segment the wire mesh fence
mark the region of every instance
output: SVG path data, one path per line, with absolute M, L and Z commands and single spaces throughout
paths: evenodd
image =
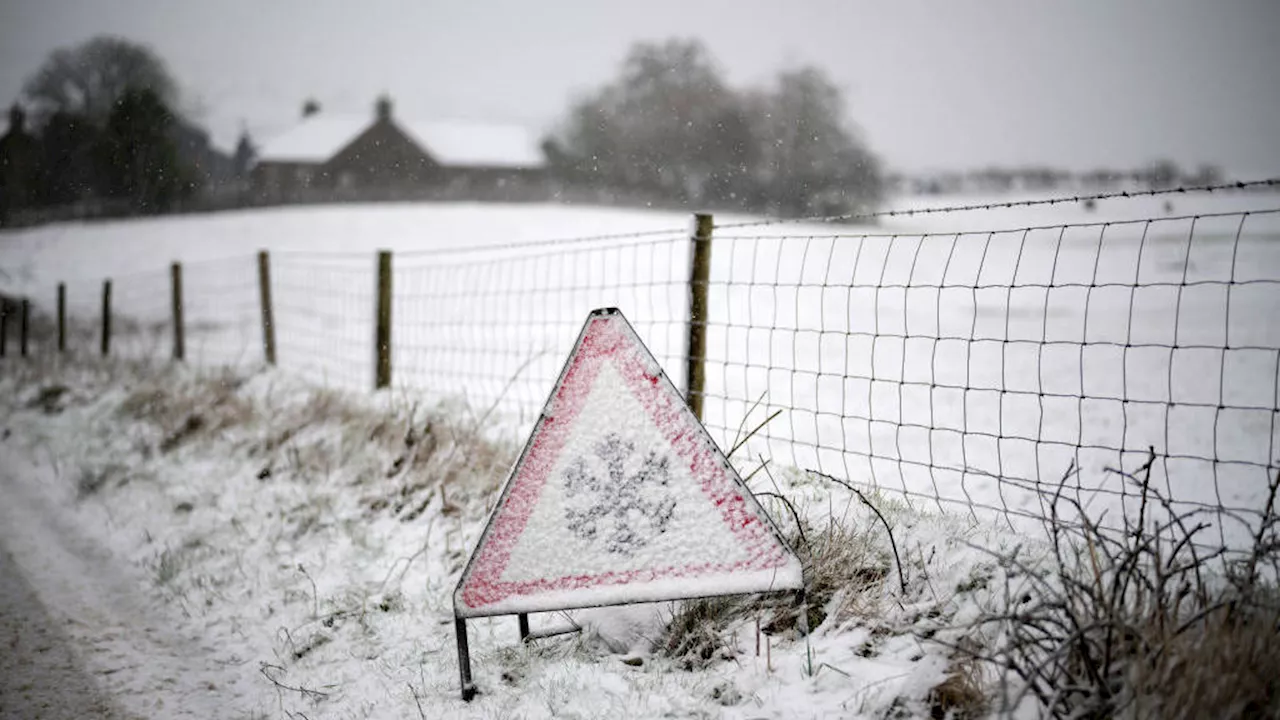
M 160 270 L 130 274 L 112 279 L 110 307 L 111 324 L 109 346 L 110 354 L 136 360 L 158 360 L 171 357 L 174 339 L 171 312 L 171 272 L 163 266 Z M 93 312 L 86 307 L 85 314 Z
M 784 413 L 760 431 L 774 460 L 861 481 L 937 505 L 994 511 L 1006 518 L 1041 518 L 1041 487 L 1052 487 L 1074 467 L 1069 485 L 1079 503 L 1116 521 L 1131 507 L 1134 491 L 1107 468 L 1134 470 L 1154 447 L 1168 494 L 1182 510 L 1199 507 L 1221 511 L 1220 541 L 1246 540 L 1276 462 L 1277 375 L 1280 370 L 1280 251 L 1276 211 L 965 233 L 716 236 L 708 379 L 707 423 L 726 435 L 757 402 L 759 414 Z
M 600 245 L 541 248 L 529 251 L 399 254 L 394 277 L 393 337 L 396 384 L 443 396 L 459 397 L 481 412 L 498 413 L 523 426 L 533 423 L 589 310 L 604 306 L 624 307 L 668 372 L 676 372 L 682 363 L 687 312 L 688 240 L 685 234 L 675 233 Z
M 329 386 L 358 390 L 372 388 L 374 290 L 375 268 L 372 253 L 365 257 L 278 253 L 272 260 L 272 284 L 279 364 L 297 371 L 312 381 Z
M 256 258 L 240 256 L 222 259 L 183 264 L 182 300 L 186 355 L 193 362 L 214 365 L 238 365 L 259 363 L 263 360 L 261 320 L 259 301 Z
M 929 211 L 930 226 L 893 232 L 821 219 L 819 223 L 733 222 L 715 227 L 707 286 L 705 375 L 703 421 L 724 449 L 764 421 L 736 461 L 817 470 L 944 510 L 1005 519 L 1012 525 L 1044 517 L 1042 488 L 1063 485 L 1080 505 L 1116 528 L 1137 499 L 1115 470 L 1134 469 L 1155 452 L 1162 490 L 1182 509 L 1209 509 L 1217 514 L 1216 538 L 1229 545 L 1247 540 L 1254 530 L 1266 484 L 1280 465 L 1280 211 L 1251 196 L 1221 212 L 1178 216 L 1145 193 L 1142 217 L 1082 221 L 1078 215 L 1027 214 L 1045 204 L 1059 211 L 1060 200 L 966 206 L 964 228 L 954 215 Z M 693 259 L 688 231 L 665 231 L 396 253 L 389 277 L 391 386 L 439 401 L 456 401 L 475 417 L 520 430 L 533 424 L 589 309 L 621 307 L 676 384 L 684 388 Z M 374 387 L 379 279 L 375 253 L 274 252 L 270 280 L 278 364 L 322 384 L 358 390 Z M 212 364 L 262 362 L 264 332 L 257 258 L 246 256 L 185 265 L 182 301 L 188 360 Z M 172 277 L 164 270 L 114 279 L 115 349 L 141 357 L 169 357 L 175 341 Z

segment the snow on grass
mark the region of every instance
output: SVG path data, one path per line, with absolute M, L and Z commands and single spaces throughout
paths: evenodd
M 510 435 L 478 433 L 473 418 L 456 408 L 417 403 L 412 395 L 353 396 L 305 385 L 279 372 L 201 372 L 181 367 L 65 366 L 11 371 L 3 378 L 4 422 L 20 452 L 59 458 L 58 494 L 71 525 L 145 577 L 137 592 L 164 600 L 161 622 L 201 637 L 201 644 L 255 682 L 226 698 L 226 717 L 416 717 L 420 706 L 425 717 L 881 717 L 890 712 L 925 714 L 956 666 L 947 650 L 924 639 L 947 621 L 974 615 L 996 571 L 978 547 L 1009 548 L 1021 539 L 970 519 L 924 515 L 884 495 L 872 498 L 895 532 L 908 589 L 901 591 L 884 528 L 854 498 L 825 480 L 795 471 L 758 475 L 752 484 L 790 498 L 802 512 L 811 580 L 813 634 L 801 636 L 789 597 L 747 599 L 697 629 L 715 635 L 716 651 L 679 649 L 665 628 L 694 604 L 667 603 L 573 612 L 583 632 L 521 646 L 512 616 L 470 621 L 477 699 L 469 705 L 459 699 L 450 596 L 516 447 Z M 534 630 L 569 623 L 561 613 L 533 616 Z M 798 539 L 794 522 L 780 505 L 770 511 Z M 147 659 L 139 657 L 133 674 L 147 673 Z M 48 482 L 47 478 L 17 477 L 15 482 Z

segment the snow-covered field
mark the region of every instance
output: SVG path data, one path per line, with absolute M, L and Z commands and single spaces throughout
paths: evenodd
M 782 409 L 749 446 L 750 454 L 906 493 L 947 510 L 1037 514 L 1034 496 L 1001 479 L 1054 482 L 1075 462 L 1082 499 L 1096 512 L 1121 512 L 1123 487 L 1105 466 L 1135 467 L 1153 446 L 1165 486 L 1179 500 L 1253 510 L 1277 457 L 1277 379 L 1280 364 L 1280 197 L 1273 194 L 1224 195 L 1149 198 L 1102 200 L 1093 212 L 1074 204 L 894 217 L 872 226 L 782 224 L 734 226 L 751 218 L 718 217 L 711 278 L 706 421 L 721 445 Z M 588 310 L 610 305 L 622 308 L 677 384 L 683 384 L 689 218 L 679 213 L 540 206 L 422 204 L 296 208 L 43 228 L 3 235 L 0 257 L 8 288 L 50 302 L 56 281 L 67 281 L 73 314 L 94 323 L 102 277 L 113 277 L 115 309 L 155 330 L 116 339 L 121 352 L 168 353 L 168 261 L 183 261 L 188 355 L 210 363 L 261 361 L 255 251 L 270 249 L 280 365 L 323 384 L 359 390 L 372 386 L 375 249 L 395 250 L 393 333 L 395 385 L 434 396 L 463 398 L 472 411 L 518 429 L 530 427 Z M 1245 536 L 1247 524 L 1228 519 L 1219 531 L 1227 540 Z M 588 242 L 543 244 L 544 239 L 640 234 Z

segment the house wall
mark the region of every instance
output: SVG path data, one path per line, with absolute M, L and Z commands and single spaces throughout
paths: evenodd
M 251 172 L 251 183 L 256 195 L 263 200 L 271 201 L 290 200 L 318 185 L 321 166 L 313 163 L 262 161 Z
M 396 198 L 500 200 L 516 201 L 550 197 L 551 189 L 545 168 L 448 167 L 438 164 L 387 116 L 376 121 L 331 159 L 322 163 L 302 163 L 263 160 L 252 172 L 253 201 L 262 203 L 392 199 Z
M 532 189 L 545 184 L 548 178 L 545 170 L 538 168 L 518 168 L 452 167 L 443 169 L 443 185 L 452 195 L 473 193 L 480 198 L 503 195 L 507 193 L 524 194 Z
M 340 190 L 348 190 L 364 188 L 426 186 L 436 185 L 443 180 L 441 168 L 389 120 L 381 118 L 321 168 L 321 178 L 325 186 Z

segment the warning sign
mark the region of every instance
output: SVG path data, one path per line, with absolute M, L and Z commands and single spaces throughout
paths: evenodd
M 513 470 L 454 594 L 455 614 L 461 618 L 726 594 L 801 589 L 801 564 L 620 312 L 607 309 L 592 311 L 533 432 Z

